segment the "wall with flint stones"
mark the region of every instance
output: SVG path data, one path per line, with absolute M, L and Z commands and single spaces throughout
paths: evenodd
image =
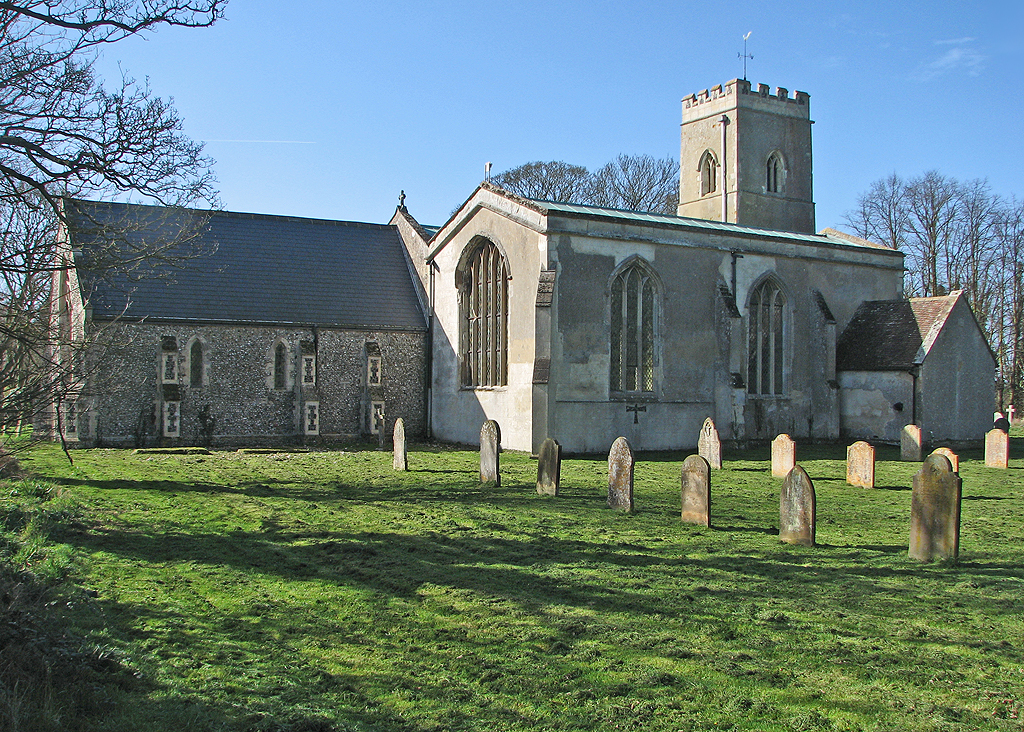
M 420 436 L 424 434 L 426 345 L 424 333 L 360 331 L 330 328 L 164 324 L 157 323 L 105 325 L 93 323 L 99 347 L 91 349 L 84 388 L 75 405 L 73 435 L 82 445 L 250 445 L 333 441 L 371 434 L 373 404 L 383 402 L 388 434 L 398 416 L 404 418 L 407 435 Z M 168 402 L 178 402 L 178 436 L 166 436 L 165 411 Z M 305 410 L 310 402 L 317 404 L 315 435 L 309 433 Z M 193 374 L 193 344 L 200 343 L 202 374 Z M 277 344 L 283 344 L 283 359 L 277 356 Z M 168 373 L 168 355 L 176 366 Z M 312 373 L 305 360 L 313 356 Z M 379 363 L 379 385 L 374 369 Z M 284 362 L 280 378 L 275 373 Z

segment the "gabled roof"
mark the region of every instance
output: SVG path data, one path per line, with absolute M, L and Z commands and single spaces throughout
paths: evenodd
M 459 221 L 473 210 L 474 200 L 483 192 L 505 199 L 514 207 L 521 207 L 548 219 L 548 226 L 553 230 L 560 230 L 557 225 L 551 228 L 551 219 L 580 219 L 630 225 L 655 227 L 670 232 L 700 232 L 719 235 L 777 241 L 783 243 L 811 244 L 836 250 L 859 251 L 868 250 L 875 254 L 890 255 L 896 266 L 902 266 L 903 254 L 885 246 L 831 229 L 825 229 L 819 234 L 804 234 L 660 213 L 632 211 L 596 206 L 523 198 L 485 180 L 435 233 L 430 243 L 430 259 L 443 247 L 451 232 L 460 226 Z
M 130 204 L 67 201 L 70 235 L 92 317 L 246 324 L 292 324 L 376 330 L 426 330 L 398 231 L 394 226 L 219 211 L 196 211 Z M 167 253 L 178 260 L 170 262 L 146 260 L 132 273 L 121 269 L 101 277 L 104 267 L 93 268 L 112 246 L 117 253 L 173 241 Z
M 945 324 L 955 304 L 962 296 L 962 291 L 956 290 L 945 296 L 914 298 L 906 300 L 870 301 L 862 303 L 841 336 L 837 346 L 837 369 L 851 371 L 908 371 L 923 362 Z

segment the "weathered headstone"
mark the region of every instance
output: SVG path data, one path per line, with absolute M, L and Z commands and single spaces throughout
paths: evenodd
M 795 443 L 788 434 L 780 434 L 771 442 L 771 471 L 773 476 L 785 478 L 796 464 L 795 455 Z
M 722 447 L 719 433 L 712 420 L 709 416 L 704 422 L 699 435 L 698 442 L 698 454 L 706 460 L 713 469 L 722 469 Z
M 549 437 L 542 442 L 538 456 L 537 494 L 557 496 L 559 491 L 560 477 L 561 446 L 557 441 Z
M 921 461 L 922 457 L 922 452 L 921 431 L 920 427 L 914 424 L 905 425 L 901 433 L 901 461 Z
M 407 448 L 403 417 L 399 417 L 395 422 L 393 433 L 393 469 L 400 471 L 404 471 L 408 470 Z
M 913 479 L 909 557 L 925 562 L 940 559 L 955 559 L 958 555 L 962 480 L 953 472 L 951 463 L 943 454 L 932 454 L 925 460 L 921 469 Z
M 684 460 L 681 472 L 681 521 L 710 527 L 711 491 L 711 466 L 709 461 L 701 455 L 691 455 Z
M 868 488 L 874 488 L 875 472 L 875 448 L 865 441 L 857 441 L 848 447 L 847 456 L 847 476 L 846 480 L 848 484 Z
M 945 456 L 950 462 L 954 473 L 959 473 L 959 456 L 948 447 L 939 447 L 930 454 L 937 454 Z
M 784 479 L 780 495 L 780 522 L 779 537 L 782 542 L 810 546 L 814 546 L 815 540 L 816 508 L 816 499 L 813 484 L 803 468 L 797 464 Z
M 1004 468 L 1008 468 L 1009 452 L 1009 438 L 1007 432 L 997 428 L 994 428 L 986 433 L 985 444 L 985 463 L 987 467 Z
M 493 420 L 487 420 L 482 425 L 480 435 L 480 480 L 484 483 L 493 483 L 500 486 L 499 456 L 500 452 L 500 428 L 497 422 Z
M 634 508 L 633 491 L 634 455 L 628 440 L 620 436 L 614 442 L 610 450 L 608 459 L 609 473 L 609 483 L 608 504 L 610 508 L 632 512 Z
M 993 424 L 993 428 L 1001 430 L 1008 433 L 1010 428 L 1010 421 L 1005 416 L 998 412 L 996 412 Z

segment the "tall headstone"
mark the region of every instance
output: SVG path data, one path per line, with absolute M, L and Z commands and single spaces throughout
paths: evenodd
M 922 460 L 922 450 L 921 431 L 920 427 L 914 424 L 908 424 L 903 429 L 901 435 L 901 461 L 908 461 L 917 462 Z
M 400 471 L 404 471 L 408 470 L 407 448 L 403 417 L 396 418 L 393 433 L 393 469 Z
M 634 457 L 630 444 L 626 438 L 620 436 L 614 442 L 610 450 L 608 459 L 609 473 L 609 483 L 608 504 L 609 508 L 631 512 L 634 510 L 633 491 Z
M 780 434 L 771 442 L 771 471 L 773 476 L 785 478 L 796 464 L 795 455 L 795 443 L 788 434 Z
M 952 469 L 952 465 L 944 455 L 932 454 L 925 460 L 921 469 L 913 479 L 909 557 L 925 562 L 944 559 L 956 559 L 958 555 L 962 480 Z
M 1009 440 L 1008 433 L 998 428 L 994 428 L 986 433 L 985 444 L 985 463 L 987 467 L 1003 468 L 1004 469 L 1008 468 L 1009 452 Z
M 875 448 L 865 441 L 857 441 L 848 447 L 847 456 L 847 476 L 846 480 L 848 484 L 868 488 L 874 488 L 875 474 Z
M 948 447 L 940 447 L 931 452 L 933 455 L 937 454 L 945 456 L 950 462 L 954 473 L 959 473 L 959 456 Z
M 499 456 L 500 452 L 500 428 L 497 422 L 493 420 L 487 420 L 482 425 L 480 435 L 480 480 L 484 483 L 493 483 L 500 486 Z
M 543 441 L 538 456 L 537 494 L 557 496 L 559 491 L 560 476 L 561 446 L 557 441 L 549 437 Z
M 816 498 L 813 484 L 803 468 L 796 465 L 784 479 L 780 495 L 780 522 L 779 537 L 782 542 L 810 546 L 814 546 L 815 540 L 816 508 Z
M 722 469 L 722 447 L 719 433 L 712 420 L 709 416 L 704 422 L 699 435 L 698 442 L 698 454 L 706 460 L 713 469 Z
M 710 527 L 711 493 L 711 466 L 708 460 L 700 455 L 691 455 L 684 460 L 681 472 L 681 520 L 686 523 L 691 523 Z

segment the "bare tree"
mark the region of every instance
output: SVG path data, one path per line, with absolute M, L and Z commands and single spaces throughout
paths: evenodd
M 96 51 L 105 45 L 164 26 L 205 27 L 222 17 L 225 0 L 26 0 L 22 2 L 0 2 L 0 222 L 0 346 L 0 430 L 20 424 L 27 405 L 45 394 L 58 402 L 71 386 L 68 363 L 53 360 L 54 338 L 48 300 L 51 280 L 73 265 L 57 244 L 56 231 L 67 222 L 64 200 L 68 197 L 119 197 L 176 206 L 216 205 L 210 160 L 203 155 L 201 146 L 181 134 L 181 120 L 171 105 L 126 75 L 110 90 L 95 75 Z M 161 251 L 161 246 L 133 240 L 132 246 L 107 223 L 106 232 L 111 243 L 93 266 L 132 266 Z
M 561 161 L 531 162 L 505 171 L 493 177 L 491 182 L 510 192 L 530 199 L 600 206 L 628 210 L 675 214 L 677 209 L 679 172 L 678 164 L 673 158 L 656 159 L 648 155 L 631 156 L 620 154 L 616 159 L 593 173 L 583 166 L 569 164 Z
M 679 189 L 679 165 L 677 159 L 670 157 L 656 159 L 649 155 L 632 156 L 621 154 L 594 173 L 595 187 L 594 201 L 598 205 L 628 210 L 673 214 L 677 212 Z
M 570 164 L 560 161 L 536 161 L 521 165 L 498 174 L 491 179 L 494 184 L 514 194 L 533 199 L 570 203 L 588 204 L 593 202 L 593 177 L 586 167 Z
M 908 213 L 905 182 L 894 172 L 889 176 L 874 182 L 868 192 L 859 196 L 857 202 L 857 208 L 846 214 L 844 218 L 858 236 L 881 243 L 893 249 L 902 249 L 905 245 Z

